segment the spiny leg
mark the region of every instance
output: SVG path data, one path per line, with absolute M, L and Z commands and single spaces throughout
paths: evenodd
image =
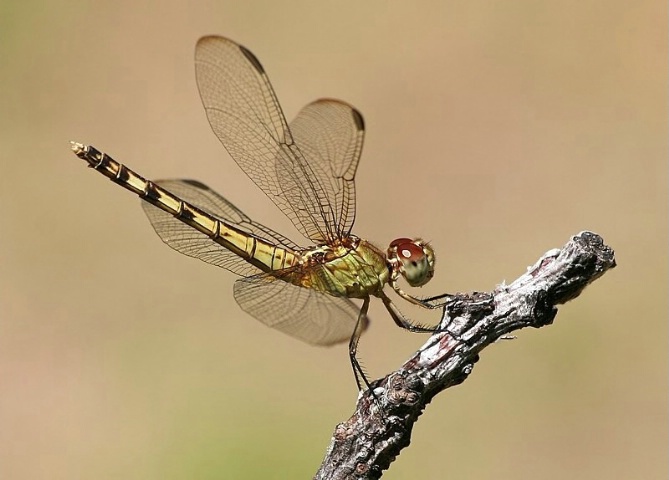
M 441 294 L 436 296 L 420 298 L 414 297 L 420 304 L 422 306 L 429 309 L 434 309 L 443 307 L 454 301 L 458 296 L 451 294 Z
M 371 385 L 365 374 L 364 370 L 357 358 L 357 348 L 361 334 L 364 330 L 365 318 L 367 314 L 370 301 L 370 297 L 366 297 L 363 302 L 354 331 L 349 342 L 349 355 L 354 374 L 359 391 L 362 391 L 362 384 L 364 384 L 370 393 L 374 403 L 377 405 L 379 413 L 386 422 L 388 419 L 384 410 L 383 405 Z
M 380 297 L 393 320 L 399 327 L 414 333 L 431 333 L 448 332 L 448 329 L 441 329 L 437 327 L 430 327 L 414 323 L 407 319 L 397 308 L 389 297 L 384 292 L 380 292 Z M 429 308 L 437 308 L 435 307 L 426 307 Z
M 370 298 L 366 297 L 363 302 L 354 330 L 349 342 L 349 355 L 358 390 L 362 390 L 362 382 L 373 393 L 372 388 L 357 358 L 357 349 L 360 337 L 364 329 L 365 322 L 370 302 Z
M 437 296 L 424 298 L 420 298 L 407 293 L 399 286 L 396 279 L 391 279 L 389 283 L 393 289 L 398 295 L 411 303 L 421 306 L 428 309 L 434 309 L 442 307 L 447 304 L 455 298 L 455 296 L 450 294 L 442 294 Z

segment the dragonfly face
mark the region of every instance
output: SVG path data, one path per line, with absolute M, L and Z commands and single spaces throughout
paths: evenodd
M 349 350 L 359 386 L 359 373 L 366 382 L 355 356 L 357 340 L 368 324 L 367 311 L 370 296 L 380 297 L 399 326 L 411 328 L 382 290 L 388 282 L 400 296 L 416 304 L 426 304 L 400 290 L 396 280 L 402 275 L 411 286 L 422 286 L 433 276 L 434 252 L 424 241 L 403 238 L 393 241 L 386 252 L 351 234 L 355 216 L 355 176 L 362 149 L 365 128 L 362 116 L 355 108 L 340 100 L 320 99 L 305 106 L 291 123 L 287 123 L 264 68 L 249 50 L 224 37 L 208 36 L 198 40 L 195 53 L 196 77 L 201 98 L 212 129 L 235 162 L 292 222 L 312 246 L 304 248 L 274 230 L 252 220 L 225 198 L 198 181 L 188 180 L 149 181 L 91 146 L 73 143 L 73 151 L 92 167 L 118 184 L 140 196 L 144 210 L 156 232 L 167 245 L 184 254 L 226 269 L 240 276 L 234 287 L 234 297 L 242 309 L 263 323 L 308 343 L 325 346 L 350 339 Z M 364 299 L 362 308 L 355 305 L 349 298 Z
M 399 238 L 391 242 L 387 255 L 389 263 L 394 273 L 394 278 L 401 274 L 412 287 L 419 287 L 424 285 L 432 278 L 434 273 L 435 255 L 431 246 L 420 239 Z

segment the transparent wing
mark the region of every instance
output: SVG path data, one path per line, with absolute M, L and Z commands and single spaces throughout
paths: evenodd
M 166 244 L 181 253 L 226 269 L 239 275 L 246 276 L 258 274 L 262 271 L 245 261 L 240 257 L 212 240 L 206 235 L 183 223 L 170 214 L 142 200 L 142 206 L 155 231 Z M 265 226 L 253 221 L 246 215 L 223 197 L 202 183 L 192 180 L 178 180 L 174 179 L 154 182 L 179 198 L 222 220 L 279 246 L 291 249 L 298 248 L 294 243 L 282 235 Z
M 243 47 L 225 38 L 210 36 L 198 40 L 195 57 L 197 84 L 211 127 L 230 155 L 250 178 L 256 183 L 293 223 L 303 235 L 317 243 L 323 243 L 341 236 L 341 211 L 346 212 L 345 225 L 352 223 L 350 200 L 355 197 L 336 186 L 339 180 L 334 180 L 328 170 L 352 179 L 350 165 L 354 173 L 358 157 L 351 155 L 351 159 L 323 162 L 335 142 L 344 140 L 348 137 L 320 133 L 320 140 L 306 142 L 305 136 L 318 129 L 320 124 L 326 127 L 342 120 L 344 111 L 348 110 L 350 125 L 363 125 L 359 113 L 340 104 L 339 112 L 333 107 L 336 102 L 325 102 L 326 107 L 308 108 L 307 113 L 320 112 L 320 118 L 314 123 L 312 114 L 298 117 L 299 140 L 314 157 L 307 161 L 289 128 L 275 94 L 264 69 L 252 53 Z M 349 151 L 361 146 L 361 141 L 352 147 L 340 146 L 336 151 Z M 305 121 L 312 121 L 311 125 L 304 125 Z
M 234 285 L 234 297 L 242 309 L 261 322 L 293 337 L 313 345 L 331 345 L 349 340 L 353 332 L 360 310 L 349 298 L 330 296 L 311 289 L 303 288 L 283 281 L 271 274 L 261 274 L 252 277 L 238 279 Z M 369 324 L 366 318 L 364 328 Z
M 335 99 L 320 99 L 305 106 L 291 123 L 290 127 L 295 141 L 322 185 L 334 212 L 336 222 L 336 231 L 340 238 L 349 235 L 355 219 L 355 176 L 363 146 L 365 129 L 362 115 L 351 105 Z

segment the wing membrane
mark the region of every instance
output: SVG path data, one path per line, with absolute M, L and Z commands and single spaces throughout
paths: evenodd
M 142 206 L 155 231 L 166 244 L 181 253 L 226 269 L 236 274 L 245 276 L 258 274 L 262 271 L 245 261 L 240 257 L 215 242 L 208 236 L 183 223 L 170 214 L 142 200 Z M 178 180 L 174 179 L 154 182 L 171 193 L 217 218 L 282 247 L 293 249 L 299 248 L 294 243 L 282 235 L 263 225 L 253 221 L 239 209 L 219 194 L 200 182 L 189 180 Z
M 327 100 L 313 103 L 305 107 L 293 124 L 297 134 L 291 133 L 268 77 L 258 60 L 245 48 L 225 38 L 209 36 L 203 38 L 197 43 L 195 61 L 198 87 L 211 127 L 230 155 L 244 171 L 288 217 L 303 235 L 317 243 L 323 243 L 348 233 L 353 223 L 355 198 L 353 180 L 359 158 L 364 130 L 361 116 L 356 110 L 342 102 Z
M 351 105 L 335 99 L 320 99 L 305 106 L 290 124 L 294 139 L 321 183 L 333 209 L 336 222 L 336 231 L 340 238 L 349 235 L 355 219 L 355 176 L 362 150 L 365 130 L 362 115 Z
M 264 274 L 238 279 L 234 285 L 234 297 L 242 309 L 261 322 L 288 335 L 313 345 L 331 345 L 349 340 L 353 332 L 360 310 L 349 298 L 330 296 L 311 289 L 304 288 L 285 282 L 270 274 Z M 366 318 L 364 328 L 366 328 L 368 322 Z

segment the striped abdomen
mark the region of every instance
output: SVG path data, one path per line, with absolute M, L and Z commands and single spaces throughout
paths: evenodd
M 295 265 L 298 261 L 296 253 L 290 250 L 276 246 L 216 218 L 193 205 L 179 198 L 152 182 L 145 179 L 127 167 L 117 162 L 108 155 L 99 151 L 93 147 L 72 142 L 72 149 L 77 156 L 87 161 L 90 166 L 121 186 L 133 192 L 149 203 L 172 215 L 177 219 L 208 236 L 214 241 L 263 271 L 267 272 L 279 270 Z

